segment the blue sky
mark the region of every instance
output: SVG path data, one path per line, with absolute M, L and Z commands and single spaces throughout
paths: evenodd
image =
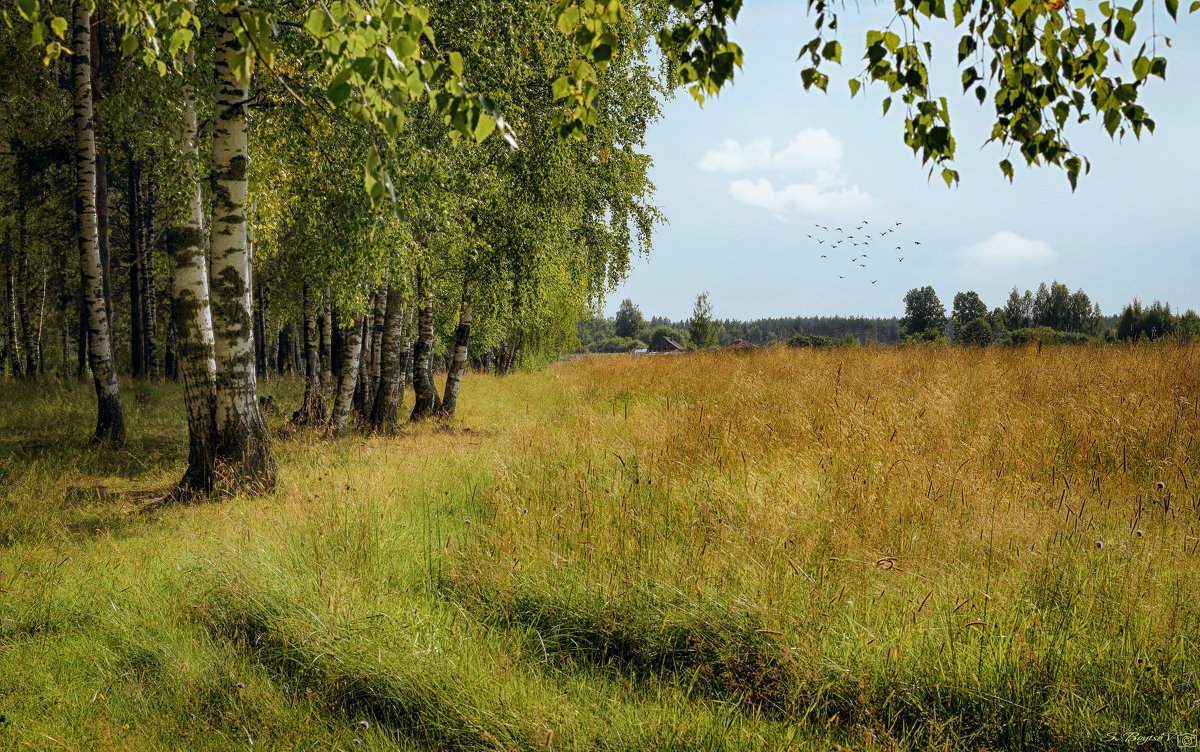
M 1091 159 L 1092 169 L 1072 195 L 1064 172 L 1018 166 L 1011 185 L 995 165 L 1005 155 L 996 145 L 983 146 L 990 132 L 993 109 L 961 94 L 954 54 L 957 35 L 947 23 L 925 27 L 934 45 L 934 93 L 948 96 L 958 152 L 959 186 L 949 190 L 936 174 L 932 182 L 903 141 L 902 107 L 881 118 L 881 89 L 869 86 L 851 100 L 845 78 L 861 69 L 862 41 L 869 24 L 886 25 L 887 10 L 865 5 L 860 15 L 848 10 L 840 16 L 844 66 L 830 68 L 829 94 L 802 90 L 796 52 L 812 27 L 799 0 L 748 0 L 731 37 L 745 49 L 745 64 L 732 88 L 701 108 L 685 92 L 665 105 L 665 116 L 647 134 L 659 204 L 670 222 L 657 230 L 651 255 L 637 260 L 627 280 L 605 302 L 608 316 L 625 297 L 633 298 L 646 316 L 688 317 L 696 294 L 707 289 L 719 318 L 809 315 L 903 315 L 903 294 L 914 287 L 932 284 L 948 309 L 955 292 L 974 289 L 991 308 L 1002 304 L 1013 284 L 1024 290 L 1055 279 L 1084 290 L 1110 314 L 1135 297 L 1200 309 L 1200 191 L 1196 190 L 1200 169 L 1200 13 L 1173 23 L 1159 7 L 1158 31 L 1172 38 L 1166 81 L 1155 81 L 1141 97 L 1157 126 L 1154 135 L 1114 142 L 1092 121 L 1068 132 L 1073 147 Z M 865 219 L 868 229 L 896 227 L 884 245 L 873 239 L 868 259 L 849 261 L 863 247 L 827 252 L 837 225 L 849 235 Z M 1138 35 L 1149 34 L 1148 16 Z

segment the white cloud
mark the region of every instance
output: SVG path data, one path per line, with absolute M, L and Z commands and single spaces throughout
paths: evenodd
M 810 183 L 790 183 L 776 189 L 770 180 L 761 177 L 755 181 L 742 179 L 731 182 L 729 190 L 730 195 L 736 200 L 747 205 L 767 209 L 778 219 L 785 219 L 793 210 L 811 214 L 841 214 L 870 207 L 874 202 L 873 198 L 857 186 L 847 187 L 836 187 L 818 182 Z
M 725 139 L 720 148 L 707 150 L 697 165 L 701 170 L 713 172 L 743 172 L 761 169 L 797 173 L 820 171 L 835 173 L 839 171 L 842 152 L 842 143 L 823 128 L 801 130 L 782 150 L 772 152 L 772 141 L 768 139 L 753 140 L 744 146 L 732 139 Z
M 773 172 L 786 174 L 793 179 L 777 188 L 770 179 L 762 177 L 752 180 L 743 178 L 730 182 L 729 193 L 738 202 L 770 211 L 775 218 L 785 220 L 794 212 L 813 214 L 839 214 L 860 210 L 873 205 L 874 199 L 856 185 L 848 186 L 840 164 L 843 152 L 842 143 L 823 128 L 807 128 L 798 133 L 781 149 L 773 151 L 771 139 L 758 139 L 743 145 L 733 139 L 725 139 L 720 148 L 707 150 L 697 166 L 704 171 L 736 173 L 752 172 Z
M 823 128 L 817 129 L 806 129 L 797 134 L 784 149 L 772 156 L 770 166 L 777 170 L 793 172 L 823 171 L 836 172 L 840 170 L 840 160 L 842 156 L 842 143 Z
M 969 262 L 996 267 L 1021 268 L 1037 268 L 1046 266 L 1057 260 L 1058 253 L 1045 241 L 1026 239 L 1006 229 L 994 233 L 987 238 L 962 250 L 962 257 Z
M 742 147 L 736 140 L 725 139 L 719 149 L 706 151 L 698 165 L 701 170 L 713 172 L 742 172 L 763 167 L 770 161 L 770 150 L 771 142 L 768 138 L 754 141 Z

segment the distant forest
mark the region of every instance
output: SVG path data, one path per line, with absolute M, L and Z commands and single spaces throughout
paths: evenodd
M 708 293 L 699 294 L 692 317 L 681 321 L 655 315 L 647 320 L 631 299 L 624 300 L 613 318 L 594 316 L 580 321 L 577 328 L 581 352 L 626 352 L 651 346 L 666 337 L 686 349 L 720 348 L 742 339 L 764 347 L 778 342 L 796 346 L 862 345 L 941 341 L 969 345 L 1018 345 L 1030 343 L 1074 343 L 1152 340 L 1163 338 L 1188 339 L 1200 337 L 1200 316 L 1190 309 L 1182 314 L 1173 313 L 1170 305 L 1156 301 L 1147 307 L 1136 299 L 1124 307 L 1119 315 L 1104 315 L 1082 289 L 1071 293 L 1065 284 L 1056 281 L 1022 293 L 1014 287 L 1003 306 L 990 309 L 973 290 L 954 294 L 952 310 L 948 312 L 932 287 L 914 288 L 904 298 L 904 317 L 822 316 L 773 317 L 749 320 L 713 318 Z
M 840 340 L 851 334 L 861 344 L 895 344 L 902 340 L 899 317 L 877 318 L 854 316 L 797 316 L 748 320 L 728 319 L 721 320 L 718 335 L 718 346 L 723 346 L 742 338 L 759 345 L 765 345 L 775 342 L 784 342 L 798 335 L 827 337 Z M 652 331 L 659 326 L 664 325 L 686 332 L 689 320 L 674 321 L 661 317 L 652 317 L 648 323 Z
M 884 318 L 829 316 L 798 316 L 747 320 L 729 319 L 717 320 L 716 345 L 721 347 L 742 339 L 764 346 L 774 343 L 784 343 L 797 336 L 817 336 L 840 340 L 851 334 L 859 344 L 895 344 L 903 340 L 898 317 Z M 581 321 L 578 326 L 580 350 L 586 352 L 623 352 L 651 344 L 660 336 L 667 336 L 686 347 L 692 344 L 689 334 L 690 319 L 675 320 L 654 315 L 640 326 L 635 325 L 627 329 L 619 325 L 619 318 L 594 317 Z

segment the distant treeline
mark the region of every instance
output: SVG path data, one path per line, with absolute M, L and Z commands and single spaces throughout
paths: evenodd
M 1190 309 L 1180 316 L 1173 314 L 1169 305 L 1157 301 L 1145 308 L 1137 299 L 1125 306 L 1120 316 L 1105 316 L 1081 288 L 1072 293 L 1066 285 L 1056 280 L 1049 285 L 1042 283 L 1035 292 L 1013 287 L 1004 305 L 990 310 L 975 291 L 956 292 L 949 317 L 932 286 L 911 289 L 905 296 L 905 315 L 899 322 L 904 341 L 921 342 L 948 340 L 956 344 L 973 345 L 1077 344 L 1081 343 L 1152 340 L 1168 337 L 1189 339 L 1200 336 L 1200 316 Z
M 716 346 L 724 346 L 741 339 L 762 346 L 778 343 L 785 343 L 798 337 L 819 338 L 844 342 L 849 335 L 859 344 L 896 344 L 902 340 L 899 318 L 876 318 L 852 316 L 798 316 L 748 320 L 728 319 L 716 321 Z M 694 319 L 677 320 L 656 316 L 646 320 L 642 318 L 637 306 L 627 299 L 613 318 L 593 317 L 582 320 L 577 327 L 581 350 L 585 352 L 625 352 L 648 347 L 661 336 L 669 337 L 687 349 L 704 349 L 697 346 L 692 335 Z
M 723 346 L 739 339 L 744 339 L 759 345 L 783 342 L 797 336 L 817 336 L 840 340 L 851 334 L 859 343 L 894 344 L 902 338 L 898 318 L 874 318 L 854 316 L 798 316 L 749 320 L 723 319 L 718 336 L 718 344 Z M 687 330 L 688 321 L 677 322 L 654 316 L 650 321 L 651 328 L 664 324 L 680 330 Z
M 655 316 L 645 320 L 638 306 L 626 298 L 613 318 L 595 316 L 581 320 L 577 327 L 581 352 L 625 352 L 646 348 L 665 337 L 688 349 L 703 349 L 744 340 L 763 346 L 779 343 L 800 347 L 814 347 L 942 341 L 967 345 L 1073 344 L 1078 343 L 1200 338 L 1200 315 L 1190 309 L 1176 316 L 1170 305 L 1156 301 L 1147 306 L 1136 299 L 1124 307 L 1121 314 L 1105 316 L 1081 288 L 1072 293 L 1066 285 L 1057 281 L 1040 284 L 1037 291 L 1012 289 L 1003 306 L 989 309 L 975 291 L 956 292 L 949 316 L 932 286 L 911 289 L 904 298 L 904 317 L 815 316 L 777 317 L 748 320 L 711 318 L 711 305 L 706 292 L 698 296 L 692 319 L 678 320 Z

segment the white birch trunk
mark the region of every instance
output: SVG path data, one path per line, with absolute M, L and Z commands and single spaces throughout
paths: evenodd
M 464 285 L 459 321 L 455 333 L 455 347 L 451 362 L 448 368 L 442 403 L 438 415 L 453 418 L 455 414 L 458 394 L 462 377 L 466 369 L 472 312 L 469 286 Z
M 387 286 L 379 286 L 374 298 L 373 320 L 371 331 L 371 345 L 368 370 L 369 376 L 367 386 L 369 395 L 373 396 L 377 392 L 381 368 L 381 351 L 385 317 L 387 306 Z
M 350 413 L 357 380 L 359 376 L 363 337 L 363 325 L 353 322 L 346 330 L 345 349 L 331 420 L 331 434 L 336 437 L 344 434 Z
M 299 424 L 319 423 L 325 421 L 325 408 L 321 377 L 320 349 L 318 338 L 318 327 L 307 283 L 302 288 L 302 300 L 304 339 L 305 385 L 302 407 L 294 413 L 293 420 Z
M 413 386 L 415 394 L 414 408 L 410 416 L 410 420 L 421 420 L 435 415 L 440 406 L 440 400 L 432 374 L 434 337 L 433 324 L 433 298 L 430 280 L 425 270 L 419 266 L 417 276 L 418 329 L 414 352 Z
M 270 439 L 258 405 L 252 322 L 250 258 L 246 230 L 247 173 L 249 156 L 246 117 L 248 84 L 237 80 L 231 65 L 234 55 L 244 50 L 235 35 L 236 7 L 228 14 L 219 14 L 217 22 L 218 39 L 214 57 L 215 97 L 213 123 L 212 173 L 214 182 L 211 225 L 212 267 L 211 303 L 215 337 L 216 385 L 217 476 L 220 486 L 231 491 L 241 488 L 268 490 L 276 485 L 276 468 L 272 457 Z
M 382 327 L 382 340 L 380 350 L 380 366 L 378 384 L 374 397 L 370 420 L 371 427 L 375 430 L 391 432 L 397 429 L 397 413 L 401 379 L 404 311 L 404 301 L 401 288 L 390 286 L 387 290 L 387 306 L 385 318 Z
M 90 17 L 85 3 L 77 1 L 74 16 L 74 43 L 76 50 L 73 59 L 75 136 L 77 176 L 78 236 L 84 297 L 89 335 L 89 355 L 98 404 L 98 420 L 91 440 L 121 442 L 126 438 L 123 410 L 112 353 L 108 316 L 105 305 L 96 208 L 96 160 L 90 62 Z
M 197 121 L 194 88 L 186 76 L 194 70 L 194 52 L 188 51 L 183 84 L 183 122 L 178 137 L 180 150 L 186 165 L 189 212 L 185 221 L 173 224 L 167 231 L 166 246 L 171 268 L 172 320 L 178 370 L 183 386 L 189 433 L 188 467 L 177 489 L 182 496 L 211 493 L 215 485 L 215 410 L 216 378 L 215 349 L 204 233 L 201 188 L 198 176 L 199 162 Z

